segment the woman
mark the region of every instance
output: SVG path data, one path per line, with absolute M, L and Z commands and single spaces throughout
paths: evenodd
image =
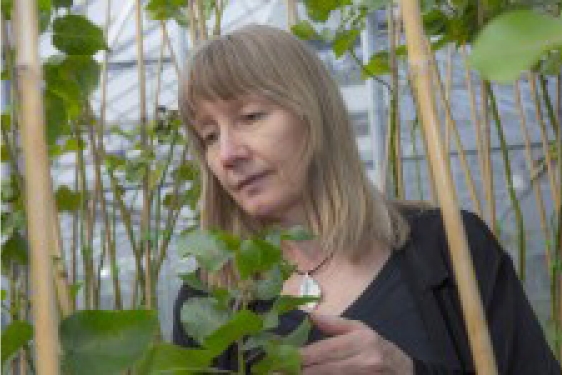
M 303 43 L 286 32 L 271 27 L 253 25 L 207 42 L 194 53 L 181 86 L 180 108 L 202 170 L 201 225 L 207 228 L 219 228 L 243 235 L 272 224 L 287 227 L 302 224 L 315 234 L 315 240 L 283 244 L 284 256 L 299 269 L 284 285 L 283 294 L 299 295 L 303 289 L 318 293 L 320 301 L 309 313 L 314 325 L 308 345 L 301 350 L 304 374 L 451 374 L 472 373 L 474 369 L 450 264 L 442 221 L 438 210 L 401 208 L 389 203 L 369 182 L 359 155 L 349 118 L 338 87 L 315 54 Z M 511 261 L 482 222 L 473 215 L 463 214 L 489 322 L 500 374 L 560 374 L 560 368 L 554 359 L 514 272 Z M 183 329 L 180 319 L 181 306 L 195 292 L 184 286 L 180 292 L 175 307 L 174 342 L 188 347 L 195 344 Z M 290 331 L 306 314 L 301 310 L 288 313 L 281 321 L 281 330 Z M 225 352 L 218 365 L 227 369 L 231 360 Z

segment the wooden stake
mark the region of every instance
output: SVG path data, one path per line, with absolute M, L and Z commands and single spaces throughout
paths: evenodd
M 522 132 L 525 146 L 525 152 L 528 168 L 531 175 L 535 168 L 532 153 L 529 133 L 527 127 L 526 116 L 522 105 L 519 81 L 516 81 L 514 85 L 514 97 L 517 111 L 519 115 L 521 131 Z M 530 176 L 530 182 L 533 188 L 540 220 L 540 224 L 545 240 L 550 239 L 550 232 L 547 220 L 546 211 L 544 206 L 544 202 L 540 185 L 540 181 Z M 548 245 L 549 241 L 546 241 L 546 253 L 547 269 L 550 274 L 551 268 L 551 261 L 550 246 Z
M 54 248 L 52 227 L 47 224 L 53 219 L 52 207 L 53 193 L 45 135 L 44 109 L 41 89 L 42 83 L 42 70 L 39 59 L 38 48 L 38 30 L 37 5 L 34 0 L 19 0 L 14 3 L 14 23 L 20 36 L 17 38 L 16 49 L 17 57 L 16 66 L 17 76 L 21 89 L 21 127 L 25 165 L 25 174 L 27 181 L 25 186 L 29 240 L 31 255 L 31 265 L 32 305 L 33 309 L 37 371 L 39 375 L 54 375 L 59 373 L 59 344 L 57 326 L 58 319 L 55 307 L 56 296 L 53 284 L 53 260 L 48 250 Z
M 401 3 L 408 50 L 408 58 L 416 84 L 417 95 L 420 106 L 423 129 L 428 142 L 428 153 L 432 168 L 440 178 L 436 180 L 436 187 L 448 240 L 454 273 L 457 281 L 462 309 L 464 314 L 471 349 L 477 373 L 489 375 L 497 374 L 497 368 L 493 354 L 493 350 L 479 293 L 471 257 L 450 171 L 446 163 L 442 139 L 440 132 L 438 118 L 435 108 L 436 104 L 432 92 L 429 51 L 427 50 L 419 3 L 415 0 L 402 0 Z
M 557 192 L 558 192 L 555 174 L 552 166 L 553 164 L 549 147 L 548 133 L 542 112 L 542 109 L 536 84 L 536 74 L 531 72 L 530 72 L 528 76 L 531 92 L 535 106 L 535 111 L 536 119 L 540 129 L 542 146 L 546 165 L 546 170 L 550 187 L 552 200 L 553 200 L 555 207 L 559 207 L 560 201 Z
M 445 151 L 446 155 L 449 155 L 449 146 L 451 132 L 453 134 L 460 163 L 464 173 L 467 187 L 476 213 L 480 216 L 482 215 L 480 203 L 472 176 L 458 129 L 456 122 L 453 117 L 450 102 L 450 73 L 450 66 L 452 65 L 449 60 L 447 83 L 447 87 L 444 88 L 439 72 L 436 59 L 432 52 L 430 56 L 432 60 L 433 73 L 437 82 L 437 89 L 446 115 L 445 140 Z
M 146 82 L 144 61 L 142 15 L 142 7 L 141 0 L 137 0 L 136 5 L 136 21 L 137 57 L 139 80 L 139 92 L 141 139 L 143 150 L 147 150 L 148 142 L 146 96 Z M 143 206 L 141 220 L 141 243 L 144 248 L 145 266 L 145 304 L 148 309 L 152 309 L 152 273 L 151 250 L 150 241 L 148 240 L 150 219 L 150 209 L 149 174 L 150 170 L 147 166 L 143 180 Z
M 287 11 L 288 21 L 287 19 L 289 29 L 293 26 L 298 22 L 298 18 L 297 5 L 296 0 L 286 0 L 287 7 Z

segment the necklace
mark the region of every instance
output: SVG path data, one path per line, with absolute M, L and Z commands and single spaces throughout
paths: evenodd
M 299 289 L 299 296 L 304 297 L 317 297 L 318 300 L 306 303 L 305 306 L 312 310 L 316 308 L 319 303 L 322 299 L 323 294 L 319 283 L 313 277 L 316 272 L 329 261 L 333 257 L 334 253 L 332 252 L 321 261 L 318 265 L 311 269 L 306 271 L 303 271 L 296 269 L 295 272 L 303 277 Z

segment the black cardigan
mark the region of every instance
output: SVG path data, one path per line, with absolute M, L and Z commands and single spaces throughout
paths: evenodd
M 396 253 L 406 282 L 413 293 L 432 342 L 442 365 L 424 363 L 414 358 L 415 375 L 436 374 L 474 374 L 474 367 L 447 247 L 447 242 L 440 211 L 436 210 L 407 209 L 402 212 L 409 223 L 411 232 L 408 242 Z M 483 222 L 474 214 L 463 212 L 463 218 L 489 326 L 499 373 L 517 375 L 530 374 L 561 375 L 560 365 L 556 362 L 514 270 L 512 261 Z M 194 342 L 186 335 L 180 320 L 181 305 L 194 293 L 185 287 L 181 289 L 174 308 L 173 343 L 184 346 L 194 346 Z M 219 367 L 228 366 L 230 354 L 226 353 L 216 362 Z
M 485 224 L 474 214 L 463 212 L 463 219 L 489 327 L 499 374 L 561 374 L 561 370 L 546 342 L 542 329 L 525 295 L 521 284 L 514 270 L 512 261 Z M 431 339 L 440 357 L 450 365 L 451 370 L 415 361 L 415 374 L 474 374 L 474 364 L 471 355 L 454 277 L 451 267 L 447 242 L 440 210 L 404 212 L 411 226 L 410 239 L 402 250 L 404 274 L 417 300 Z

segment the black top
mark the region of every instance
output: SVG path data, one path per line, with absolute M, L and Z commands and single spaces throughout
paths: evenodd
M 455 281 L 448 252 L 445 233 L 439 210 L 408 210 L 403 211 L 411 227 L 410 238 L 402 248 L 397 250 L 373 282 L 359 298 L 343 313 L 344 317 L 360 320 L 370 325 L 383 336 L 400 347 L 413 358 L 416 375 L 433 374 L 474 374 L 474 364 L 471 354 Z M 463 218 L 486 316 L 488 322 L 499 374 L 523 375 L 527 374 L 562 375 L 560 365 L 556 362 L 514 270 L 512 261 L 483 222 L 475 215 L 463 211 Z M 173 340 L 177 345 L 190 346 L 196 345 L 184 332 L 180 319 L 181 307 L 187 298 L 196 294 L 184 286 L 179 294 L 174 311 L 174 323 Z M 297 310 L 281 318 L 281 327 L 290 330 L 298 324 L 304 313 Z M 219 359 L 218 367 L 231 366 L 231 356 L 228 352 Z M 397 327 L 392 314 L 404 314 Z M 319 332 L 312 331 L 310 341 L 321 338 Z

